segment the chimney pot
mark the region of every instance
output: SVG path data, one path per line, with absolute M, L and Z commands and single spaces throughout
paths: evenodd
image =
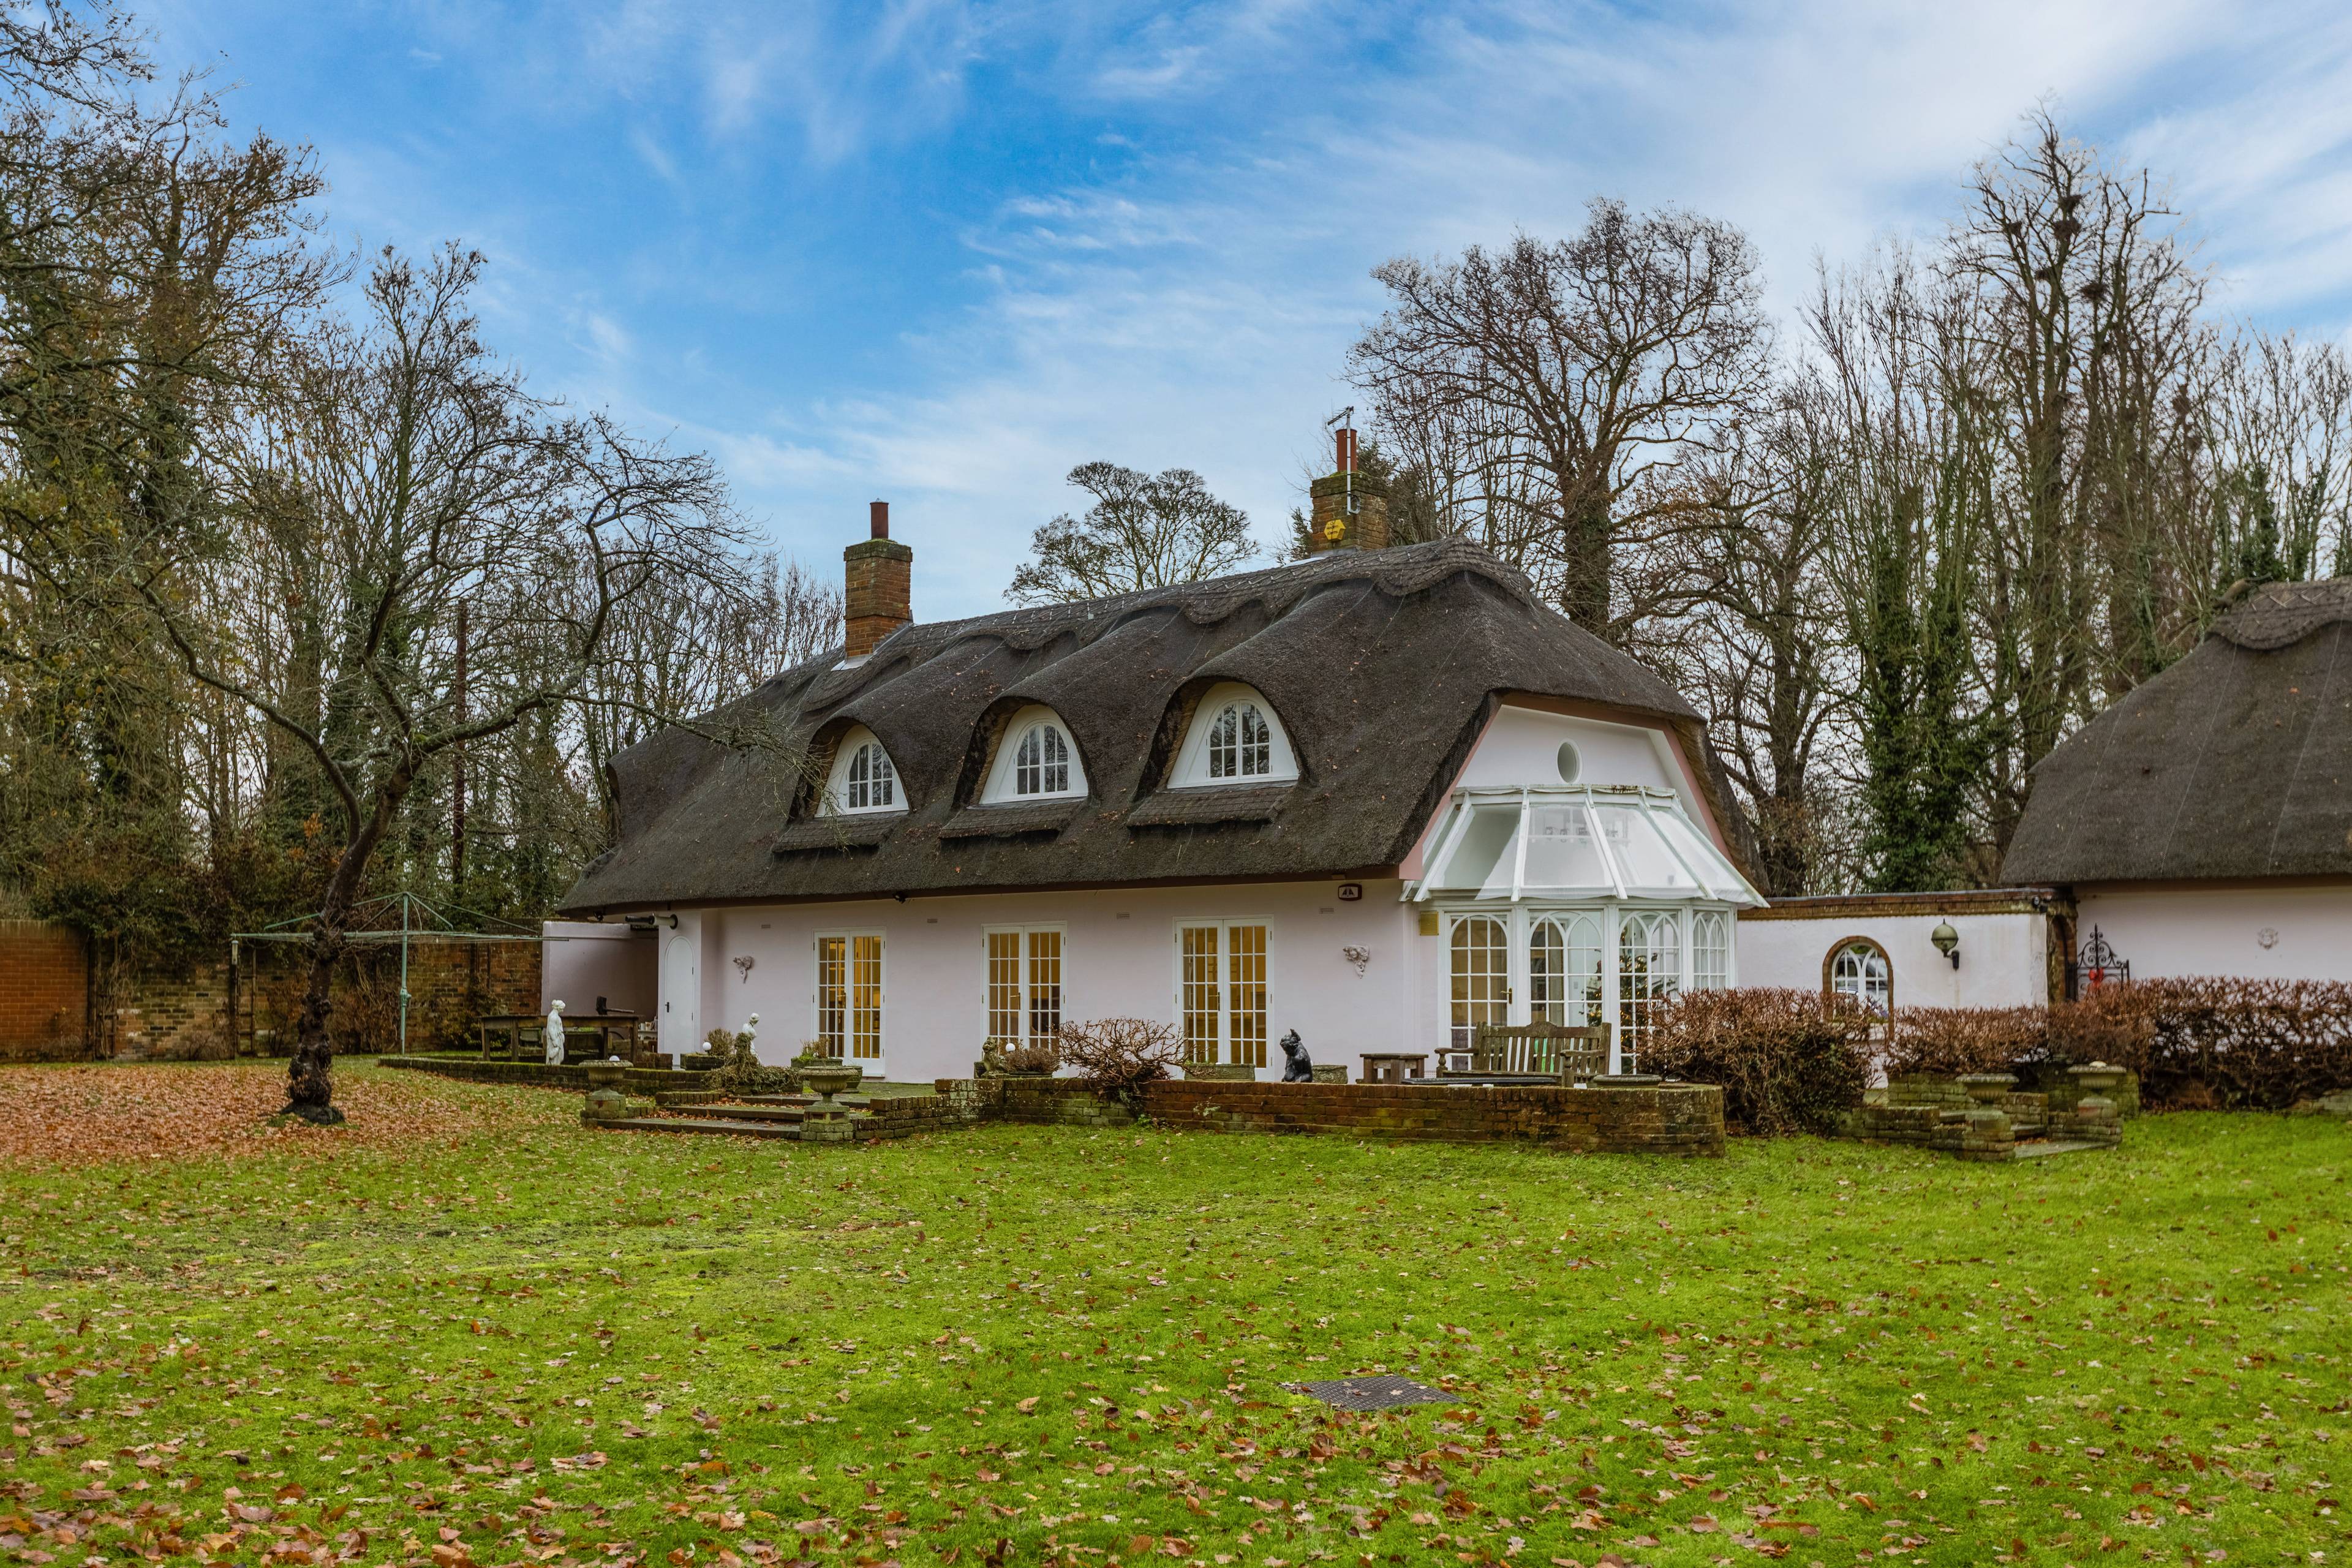
M 877 500 L 870 502 L 870 538 L 880 540 L 889 538 L 888 513 L 887 500 Z

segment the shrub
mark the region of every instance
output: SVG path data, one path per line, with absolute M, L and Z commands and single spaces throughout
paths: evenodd
M 1109 1018 L 1064 1026 L 1060 1041 L 1060 1061 L 1077 1069 L 1094 1093 L 1134 1106 L 1143 1084 L 1170 1077 L 1170 1069 L 1181 1060 L 1182 1043 L 1175 1030 L 1168 1025 L 1137 1018 Z
M 1058 1043 L 1051 1039 L 1008 1043 L 1002 1054 L 1004 1068 L 1007 1072 L 1052 1074 L 1059 1070 L 1063 1060 L 1063 1054 Z
M 709 1088 L 731 1096 L 788 1092 L 794 1085 L 789 1072 L 761 1063 L 756 1055 L 752 1029 L 739 1032 L 716 1027 L 707 1035 L 705 1055 L 716 1063 L 705 1082 Z
M 2152 1109 L 2287 1109 L 2298 1101 L 2352 1087 L 2352 984 L 2336 982 L 2260 980 L 2222 977 L 2180 977 L 2108 987 L 2082 1001 L 2051 1010 L 2051 1055 L 2067 1063 L 2104 1060 L 2138 1072 L 2142 1104 Z
M 2050 1010 L 2037 1006 L 2008 1008 L 1906 1007 L 1895 1010 L 1883 1063 L 1889 1076 L 1914 1074 L 1942 1076 L 2009 1071 L 2045 1055 L 2051 1028 Z
M 1686 993 L 1664 1011 L 1654 1037 L 1641 1053 L 1644 1067 L 1693 1081 L 1719 1084 L 1725 1091 L 1726 1115 L 1759 1135 L 1837 1131 L 1842 1115 L 1861 1104 L 1868 1076 L 1869 1018 L 1856 1012 L 1827 1007 L 1819 994 L 1797 989 L 1742 988 Z

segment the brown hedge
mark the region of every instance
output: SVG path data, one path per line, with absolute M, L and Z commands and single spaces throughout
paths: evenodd
M 1969 1073 L 2006 1071 L 2045 1057 L 2050 1026 L 2050 1012 L 2042 1006 L 2009 1008 L 1906 1007 L 1895 1010 L 1884 1058 L 1885 1069 L 1891 1076 L 1916 1074 L 1951 1076 Z
M 1724 1088 L 1726 1118 L 1758 1134 L 1834 1133 L 1843 1114 L 1860 1105 L 1867 1080 L 1869 1019 L 1855 1012 L 1827 1009 L 1819 993 L 1797 989 L 1742 988 L 1692 992 L 1676 1000 L 1661 1016 L 1654 1038 L 1643 1045 L 1643 1068 Z
M 2142 1103 L 2151 1108 L 2284 1110 L 2300 1100 L 2352 1087 L 2352 984 L 2336 982 L 2257 980 L 2226 977 L 2181 977 L 2109 987 L 2083 1001 L 2051 1010 L 2050 1055 L 2067 1063 L 2102 1059 L 2138 1072 Z

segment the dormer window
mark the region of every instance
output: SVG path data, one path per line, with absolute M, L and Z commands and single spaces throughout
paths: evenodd
M 1082 757 L 1065 723 L 1052 710 L 1035 705 L 1015 712 L 1009 721 L 982 789 L 980 804 L 992 805 L 1085 796 L 1088 787 Z
M 1253 689 L 1233 682 L 1212 687 L 1201 700 L 1169 782 L 1172 788 L 1244 785 L 1294 781 L 1298 773 L 1295 754 L 1270 703 Z
M 836 746 L 827 785 L 828 810 L 842 814 L 905 811 L 905 795 L 894 763 L 879 740 L 862 726 L 844 733 Z

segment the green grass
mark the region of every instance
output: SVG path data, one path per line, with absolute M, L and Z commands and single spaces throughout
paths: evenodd
M 1847 1143 L 1739 1142 L 1718 1162 L 1566 1156 L 1516 1150 L 1004 1127 L 856 1151 L 582 1131 L 571 1096 L 436 1081 L 434 1094 L 502 1108 L 503 1128 L 462 1139 L 64 1170 L 0 1168 L 0 1354 L 16 1424 L 0 1468 L 0 1542 L 65 1563 L 106 1559 L 464 1563 L 987 1563 L 1175 1562 L 1715 1563 L 1780 1555 L 1797 1564 L 2318 1561 L 2341 1550 L 2347 1382 L 2347 1128 L 2326 1121 L 2198 1114 L 2137 1121 L 2121 1152 L 1992 1167 Z M 1371 1369 L 1444 1382 L 1451 1404 L 1375 1418 L 1337 1415 L 1281 1385 Z

